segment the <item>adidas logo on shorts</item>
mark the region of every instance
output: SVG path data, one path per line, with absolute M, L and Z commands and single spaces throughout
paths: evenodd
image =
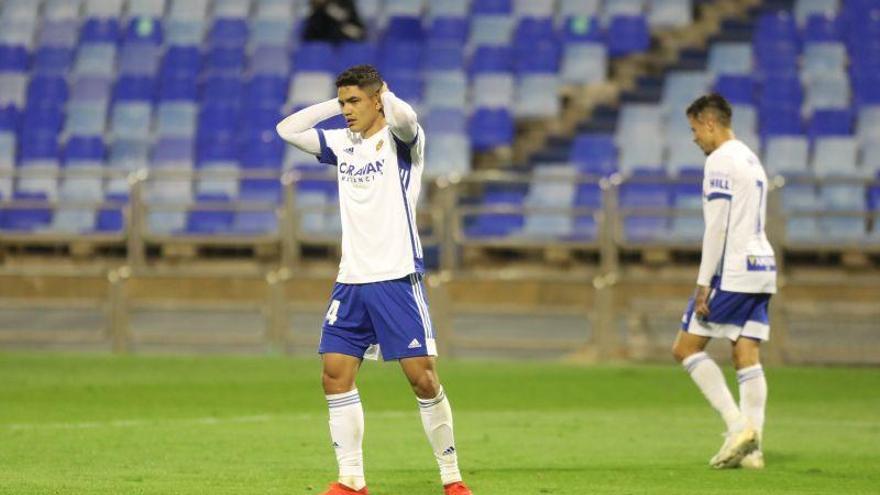
M 408 346 L 409 349 L 412 349 L 421 348 L 422 346 L 417 339 L 413 339 L 411 343 Z

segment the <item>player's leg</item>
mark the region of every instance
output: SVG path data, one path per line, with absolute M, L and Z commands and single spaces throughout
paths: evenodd
M 737 379 L 739 386 L 740 408 L 758 432 L 758 448 L 741 461 L 741 467 L 761 470 L 764 466 L 762 447 L 763 429 L 767 396 L 767 384 L 762 365 L 760 363 L 760 340 L 742 337 L 733 344 L 733 359 L 737 372 Z
M 339 470 L 338 483 L 333 484 L 324 495 L 334 495 L 354 492 L 367 494 L 363 464 L 364 413 L 356 384 L 356 377 L 365 352 L 376 340 L 357 287 L 341 284 L 336 284 L 322 330 L 319 352 L 322 357 L 322 384 L 329 410 L 329 426 L 333 448 L 336 456 Z
M 450 403 L 436 373 L 436 346 L 423 285 L 419 276 L 415 275 L 397 280 L 371 284 L 367 294 L 369 311 L 385 360 L 398 360 L 417 397 L 424 429 L 434 452 L 440 471 L 441 478 L 447 495 L 471 495 L 470 491 L 461 481 L 454 438 L 452 413 Z
M 322 357 L 323 366 L 322 382 L 329 410 L 329 425 L 332 443 L 337 460 L 339 472 L 339 483 L 354 490 L 362 490 L 366 485 L 364 473 L 362 444 L 364 431 L 364 414 L 358 391 L 355 387 L 355 379 L 362 359 L 347 355 L 335 353 L 324 353 Z
M 738 431 L 744 427 L 744 417 L 737 405 L 728 387 L 721 369 L 717 364 L 704 350 L 710 338 L 693 334 L 682 330 L 678 334 L 673 347 L 673 354 L 676 360 L 681 363 L 711 405 L 721 416 L 727 426 L 728 431 Z
M 423 426 L 430 443 L 439 467 L 441 480 L 448 493 L 470 494 L 469 490 L 463 485 L 458 463 L 454 437 L 453 419 L 451 405 L 439 380 L 436 370 L 436 359 L 432 356 L 402 358 L 399 363 L 417 398 Z

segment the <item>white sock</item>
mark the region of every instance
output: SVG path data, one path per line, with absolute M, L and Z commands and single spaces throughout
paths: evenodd
M 767 384 L 762 365 L 758 364 L 753 366 L 738 370 L 737 375 L 737 379 L 739 384 L 740 398 L 740 408 L 742 412 L 752 423 L 759 433 L 759 439 L 762 435 L 763 427 L 765 419 L 765 410 L 767 398 Z
M 434 399 L 418 399 L 423 427 L 431 445 L 440 470 L 440 474 L 443 485 L 458 482 L 462 480 L 458 465 L 453 432 L 453 421 L 451 407 L 442 388 L 439 393 Z
M 685 368 L 711 405 L 719 412 L 727 426 L 728 431 L 739 431 L 745 427 L 746 419 L 737 406 L 727 385 L 721 370 L 711 357 L 703 351 L 687 357 L 682 363 Z
M 326 395 L 329 409 L 329 422 L 331 437 L 339 468 L 339 482 L 358 491 L 366 485 L 364 474 L 362 445 L 364 432 L 364 414 L 358 391 L 354 390 L 340 394 Z

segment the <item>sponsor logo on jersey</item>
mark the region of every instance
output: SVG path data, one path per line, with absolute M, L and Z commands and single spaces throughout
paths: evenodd
M 384 140 L 382 139 L 380 139 L 376 146 L 376 151 L 380 151 L 384 144 Z
M 747 258 L 747 271 L 776 271 L 775 256 L 763 256 L 749 255 Z
M 383 175 L 384 160 L 379 160 L 374 162 L 370 162 L 364 165 L 359 167 L 355 165 L 343 162 L 339 166 L 339 174 L 341 182 L 359 183 L 364 183 L 373 182 L 377 176 Z
M 348 154 L 353 154 L 354 150 L 354 147 L 349 147 L 344 149 L 344 151 Z

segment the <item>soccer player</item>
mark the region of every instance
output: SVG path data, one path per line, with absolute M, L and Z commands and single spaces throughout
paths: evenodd
M 731 128 L 732 111 L 730 105 L 720 94 L 709 94 L 694 101 L 686 111 L 695 142 L 707 155 L 703 183 L 703 209 L 705 228 L 702 244 L 702 256 L 695 294 L 683 315 L 681 328 L 673 347 L 673 355 L 685 368 L 711 405 L 719 412 L 727 426 L 726 438 L 720 450 L 709 462 L 715 468 L 743 467 L 761 469 L 764 465 L 761 442 L 767 395 L 767 385 L 759 357 L 760 343 L 769 339 L 768 303 L 776 289 L 776 269 L 774 253 L 764 231 L 767 199 L 767 178 L 759 159 L 746 145 L 737 139 Z M 719 367 L 704 350 L 710 338 L 727 338 L 732 344 L 732 354 L 739 387 L 739 405 L 735 402 Z
M 446 495 L 468 495 L 472 493 L 462 481 L 457 460 L 451 408 L 435 369 L 436 345 L 423 284 L 423 255 L 415 220 L 424 162 L 425 135 L 411 106 L 391 93 L 374 67 L 360 64 L 345 71 L 337 77 L 338 98 L 307 107 L 278 123 L 277 132 L 287 142 L 317 157 L 320 162 L 336 167 L 342 225 L 342 254 L 338 275 L 324 321 L 319 349 L 323 364 L 323 386 L 329 408 L 329 427 L 339 467 L 339 478 L 324 495 L 368 494 L 364 474 L 362 449 L 364 414 L 355 381 L 362 359 L 381 356 L 386 360 L 398 360 L 416 395 L 425 432 L 434 451 Z M 342 113 L 349 128 L 324 130 L 314 128 L 319 122 Z

